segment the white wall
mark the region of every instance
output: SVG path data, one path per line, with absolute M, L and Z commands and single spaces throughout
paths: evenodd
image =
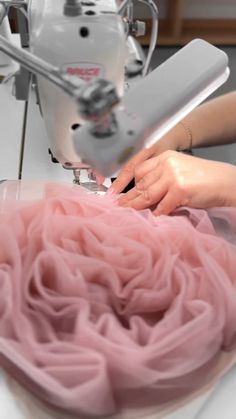
M 208 18 L 206 19 L 215 18 L 236 18 L 236 0 L 185 0 L 185 16 L 189 18 Z M 138 17 L 148 18 L 149 15 L 148 10 L 145 6 L 137 2 L 136 9 L 136 13 Z M 155 0 L 158 6 L 161 17 L 165 16 L 167 0 Z

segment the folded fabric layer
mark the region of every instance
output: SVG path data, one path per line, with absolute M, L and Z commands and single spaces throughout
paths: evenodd
M 42 198 L 29 201 L 18 201 L 11 198 L 1 200 L 0 237 L 0 364 L 41 399 L 61 408 L 86 416 L 105 417 L 128 407 L 157 406 L 192 392 L 211 379 L 220 351 L 232 352 L 236 346 L 236 209 L 215 209 L 210 211 L 181 209 L 171 216 L 154 217 L 149 210 L 139 212 L 118 206 L 114 197 L 89 195 L 80 188 L 47 184 Z

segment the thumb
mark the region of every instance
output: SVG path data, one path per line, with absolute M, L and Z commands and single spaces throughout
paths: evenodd
M 127 163 L 125 165 L 121 170 L 117 178 L 113 183 L 110 189 L 115 193 L 119 193 L 123 191 L 125 188 L 131 181 L 134 177 L 135 171 L 139 164 L 150 158 L 152 154 L 151 153 L 150 149 L 143 149 Z
M 123 191 L 133 178 L 134 176 L 134 170 L 124 168 L 120 173 L 115 181 L 113 182 L 111 187 L 110 188 L 111 191 L 118 194 Z

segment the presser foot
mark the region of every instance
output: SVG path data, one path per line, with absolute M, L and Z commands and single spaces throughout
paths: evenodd
M 106 186 L 102 185 L 97 185 L 96 182 L 81 182 L 79 183 L 75 180 L 74 179 L 74 184 L 80 185 L 82 187 L 86 189 L 88 193 L 93 193 L 99 195 L 105 195 L 108 189 Z
M 93 193 L 99 195 L 105 195 L 108 189 L 105 185 L 98 185 L 95 180 L 95 177 L 90 170 L 91 169 L 86 169 L 82 171 L 81 169 L 76 169 L 72 171 L 74 172 L 74 178 L 73 183 L 82 187 L 86 189 L 88 193 Z

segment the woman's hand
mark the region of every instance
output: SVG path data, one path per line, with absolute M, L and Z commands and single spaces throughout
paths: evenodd
M 138 210 L 149 208 L 154 209 L 154 215 L 168 214 L 180 206 L 187 206 L 197 208 L 207 208 L 217 206 L 236 206 L 236 167 L 225 163 L 215 162 L 194 157 L 173 151 L 167 151 L 156 157 L 151 158 L 136 167 L 134 171 L 136 187 L 121 197 L 119 200 L 120 205 L 134 208 Z
M 187 133 L 183 126 L 180 122 L 174 128 L 151 147 L 148 149 L 143 149 L 125 164 L 117 178 L 112 184 L 111 189 L 114 193 L 118 193 L 122 192 L 125 188 L 135 176 L 135 172 L 139 165 L 151 158 L 159 155 L 164 152 L 168 150 L 183 150 L 189 148 L 189 138 Z

